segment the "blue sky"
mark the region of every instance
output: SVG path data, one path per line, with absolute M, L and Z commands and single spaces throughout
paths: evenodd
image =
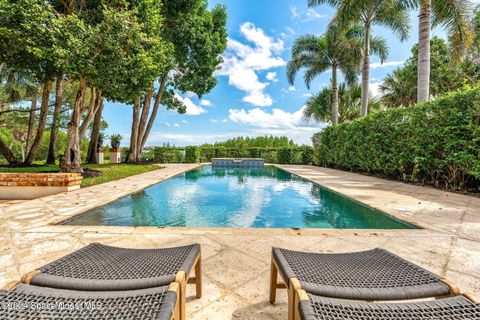
M 329 83 L 330 73 L 326 73 L 319 77 L 308 91 L 299 75 L 293 87 L 288 84 L 285 73 L 285 65 L 289 58 L 292 43 L 297 36 L 304 34 L 322 34 L 334 12 L 329 6 L 320 6 L 314 9 L 307 9 L 307 0 L 264 0 L 211 0 L 209 5 L 223 4 L 227 5 L 229 39 L 228 48 L 223 55 L 225 61 L 221 70 L 217 73 L 218 84 L 211 92 L 200 99 L 195 95 L 187 93 L 181 96 L 187 106 L 187 114 L 181 115 L 165 110 L 159 112 L 147 145 L 161 145 L 166 142 L 180 146 L 194 144 L 210 143 L 241 135 L 246 136 L 271 135 L 287 135 L 300 144 L 310 144 L 310 136 L 321 129 L 322 125 L 315 123 L 306 123 L 302 118 L 302 109 L 308 96 Z M 409 39 L 402 43 L 389 31 L 379 27 L 374 27 L 374 34 L 386 38 L 391 51 L 386 63 L 381 66 L 377 57 L 372 57 L 371 86 L 371 94 L 377 94 L 378 85 L 387 74 L 400 65 L 410 56 L 410 49 L 417 40 L 417 12 L 411 12 L 411 33 Z M 108 102 L 105 107 L 104 118 L 109 124 L 106 134 L 119 133 L 124 136 L 123 145 L 127 146 L 131 122 L 131 106 Z M 433 35 L 443 36 L 442 30 L 433 30 Z

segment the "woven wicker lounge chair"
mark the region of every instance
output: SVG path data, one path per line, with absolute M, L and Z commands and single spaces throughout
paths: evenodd
M 326 297 L 345 299 L 373 301 L 417 299 L 428 297 L 440 297 L 460 294 L 459 289 L 444 279 L 383 249 L 376 249 L 360 252 L 333 254 L 310 253 L 277 248 L 273 248 L 272 257 L 270 292 L 270 302 L 274 304 L 276 297 L 276 291 L 279 287 L 288 289 L 288 319 L 293 319 L 295 290 L 303 289 L 310 293 Z M 283 283 L 277 283 L 277 273 L 280 273 Z
M 34 286 L 12 282 L 0 291 L 0 319 L 17 319 L 28 320 L 51 319 L 98 319 L 121 320 L 131 319 L 156 320 L 180 320 L 179 297 L 179 284 L 174 282 L 166 286 L 137 290 L 123 291 L 75 291 Z
M 196 296 L 201 298 L 202 292 L 201 257 L 200 246 L 196 244 L 178 247 L 155 249 L 130 249 L 108 246 L 97 243 L 93 243 L 27 274 L 22 277 L 22 283 L 43 287 L 83 291 L 120 291 L 145 289 L 167 285 L 174 281 L 180 283 L 180 304 L 181 320 L 185 319 L 185 313 L 186 287 L 187 283 L 196 283 Z M 196 277 L 190 277 L 194 268 Z
M 312 294 L 308 294 L 303 290 L 297 290 L 297 300 L 298 302 L 295 314 L 295 319 L 308 320 L 361 320 L 365 319 L 374 320 L 475 320 L 480 319 L 480 301 L 475 296 L 468 294 L 436 300 L 398 303 L 373 303 L 322 297 Z

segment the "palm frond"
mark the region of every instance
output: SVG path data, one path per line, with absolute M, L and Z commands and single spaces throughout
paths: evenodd
M 375 36 L 371 38 L 370 47 L 371 54 L 377 55 L 380 59 L 382 63 L 387 59 L 389 52 L 389 48 L 386 39 L 383 38 L 378 36 Z

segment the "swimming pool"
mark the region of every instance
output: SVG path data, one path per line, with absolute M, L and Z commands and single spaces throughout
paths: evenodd
M 89 211 L 64 223 L 70 225 L 135 226 L 223 227 L 248 228 L 348 228 L 371 229 L 409 229 L 415 227 L 308 181 L 300 177 L 273 166 L 266 166 L 260 169 L 216 168 L 205 166 L 172 178 L 98 208 Z

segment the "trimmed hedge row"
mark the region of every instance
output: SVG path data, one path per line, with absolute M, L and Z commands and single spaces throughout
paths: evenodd
M 480 189 L 480 87 L 450 94 L 429 102 L 402 109 L 392 109 L 385 112 L 378 112 L 352 122 L 329 127 L 314 137 L 318 159 L 320 165 L 370 173 L 408 181 L 420 182 L 445 187 L 452 190 L 459 190 L 467 188 Z
M 260 148 L 256 147 L 246 148 L 205 147 L 189 146 L 184 148 L 178 147 L 155 147 L 154 152 L 155 163 L 179 163 L 184 162 L 189 163 L 210 162 L 212 158 L 219 158 L 223 157 L 234 158 L 263 158 L 268 163 L 297 164 L 309 164 L 313 163 L 314 157 L 314 151 L 313 147 L 305 146 L 293 148 Z

